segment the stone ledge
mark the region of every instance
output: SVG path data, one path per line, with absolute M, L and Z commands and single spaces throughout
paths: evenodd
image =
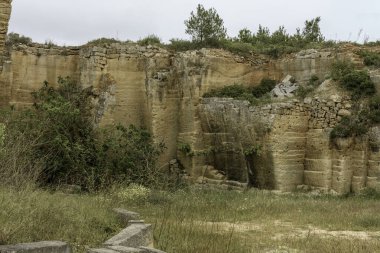
M 129 221 L 133 220 L 137 220 L 141 217 L 140 216 L 138 213 L 132 212 L 124 209 L 118 208 L 113 209 L 113 210 L 117 215 L 120 220 L 123 224 L 127 225 Z
M 71 248 L 67 243 L 59 241 L 43 241 L 39 242 L 29 243 L 24 243 L 13 245 L 8 245 L 0 246 L 0 253 L 70 253 L 72 252 Z
M 103 245 L 110 246 L 126 246 L 131 247 L 148 246 L 153 244 L 152 228 L 150 224 L 145 224 L 144 221 L 129 221 L 128 223 L 129 225 L 118 234 L 106 241 Z
M 118 234 L 108 240 L 103 244 L 103 248 L 91 249 L 87 253 L 166 253 L 164 252 L 153 248 L 153 233 L 151 224 L 145 224 L 143 220 L 131 220 L 138 218 L 140 214 L 123 209 L 118 208 L 113 210 L 119 217 L 123 222 L 127 222 L 128 226 Z

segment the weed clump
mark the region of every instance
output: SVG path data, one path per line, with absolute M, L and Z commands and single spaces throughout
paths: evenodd
M 137 41 L 138 44 L 142 46 L 155 45 L 160 45 L 161 43 L 161 39 L 157 36 L 153 34 L 151 35 L 149 35 L 146 37 Z
M 379 53 L 363 50 L 359 52 L 358 53 L 363 59 L 364 64 L 367 66 L 371 66 L 380 67 L 380 55 Z
M 224 97 L 233 98 L 239 100 L 245 100 L 249 101 L 253 105 L 257 105 L 263 102 L 270 101 L 269 92 L 276 86 L 276 80 L 265 78 L 261 80 L 259 85 L 253 88 L 247 88 L 237 84 L 229 85 L 219 89 L 212 89 L 211 91 L 207 92 L 203 95 L 204 98 L 213 97 Z

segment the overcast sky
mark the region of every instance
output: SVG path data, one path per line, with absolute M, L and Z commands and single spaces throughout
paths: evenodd
M 202 4 L 207 8 L 214 7 L 223 19 L 230 37 L 236 36 L 239 30 L 246 27 L 256 32 L 259 24 L 269 27 L 272 32 L 283 24 L 289 33 L 293 33 L 297 27 L 302 27 L 305 20 L 321 16 L 321 29 L 327 39 L 340 40 L 349 40 L 361 42 L 368 36 L 370 40 L 380 40 L 380 0 L 239 0 L 13 0 L 13 8 L 9 30 L 31 37 L 38 42 L 49 40 L 62 45 L 79 45 L 96 38 L 105 37 L 117 38 L 121 40 L 136 40 L 151 34 L 155 34 L 165 41 L 174 38 L 190 38 L 184 32 L 184 21 L 196 7 L 198 3 Z M 358 35 L 361 30 L 363 31 L 358 40 Z

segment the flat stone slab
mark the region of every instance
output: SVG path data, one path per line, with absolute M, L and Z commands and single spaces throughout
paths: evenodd
M 142 221 L 130 221 L 129 223 L 130 225 L 124 229 L 118 234 L 106 241 L 103 245 L 110 246 L 125 246 L 135 248 L 142 246 L 149 246 L 153 245 L 153 237 L 152 228 L 151 224 L 146 224 Z
M 125 224 L 128 224 L 128 221 L 132 220 L 136 220 L 140 219 L 140 215 L 138 213 L 134 212 L 119 208 L 112 209 L 117 215 L 120 220 Z
M 70 253 L 72 252 L 71 248 L 67 243 L 59 241 L 43 241 L 39 242 L 29 243 L 24 243 L 13 245 L 6 245 L 0 246 L 0 253 Z

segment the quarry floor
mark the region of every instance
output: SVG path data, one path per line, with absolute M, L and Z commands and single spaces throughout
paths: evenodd
M 126 188 L 116 186 L 113 190 L 96 194 L 71 194 L 30 189 L 18 190 L 0 189 L 0 244 L 46 240 L 63 240 L 71 243 L 76 252 L 85 252 L 88 248 L 96 246 L 123 228 L 111 211 L 115 206 L 138 212 L 145 221 L 154 225 L 155 247 L 168 252 L 208 252 L 212 253 L 229 252 L 268 252 L 380 252 L 380 193 L 370 192 L 360 195 L 331 196 L 299 193 L 283 194 L 253 189 L 245 192 L 190 188 L 170 192 L 150 190 L 140 186 L 131 186 Z

